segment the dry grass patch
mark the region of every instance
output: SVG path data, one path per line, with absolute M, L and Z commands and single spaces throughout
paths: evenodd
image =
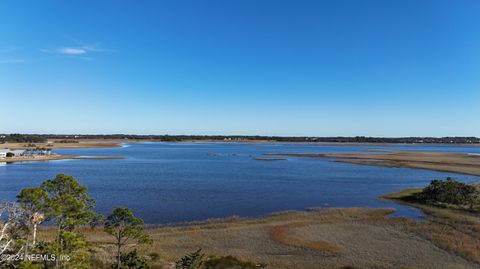
M 307 223 L 297 222 L 299 223 L 295 223 L 284 225 L 276 226 L 272 228 L 270 234 L 272 239 L 279 243 L 284 244 L 289 246 L 298 247 L 320 251 L 334 254 L 338 254 L 342 252 L 342 248 L 336 244 L 323 240 L 312 241 L 299 238 L 294 235 L 291 230 L 297 228 L 301 228 L 308 225 Z
M 419 193 L 421 189 L 410 189 L 395 193 L 386 195 L 382 198 L 390 199 L 422 209 L 426 216 L 429 222 L 416 222 L 402 218 L 395 219 L 396 224 L 425 238 L 441 248 L 475 262 L 480 264 L 480 214 L 456 208 L 449 208 L 426 204 L 411 198 L 414 195 Z
M 404 228 L 421 236 L 432 242 L 439 247 L 475 262 L 480 263 L 480 233 L 471 231 L 478 231 L 480 227 L 478 223 L 470 223 L 453 219 L 442 219 L 437 222 L 437 217 L 430 216 L 431 222 L 423 223 L 415 222 L 405 219 L 401 219 L 397 220 Z
M 441 152 L 426 152 L 404 151 L 384 151 L 386 154 L 357 153 L 347 154 L 314 154 L 292 153 L 268 153 L 264 155 L 275 156 L 306 157 L 311 158 L 333 158 L 340 162 L 377 166 L 394 167 L 401 167 L 441 171 L 475 175 L 480 176 L 480 156 L 459 153 Z
M 274 214 L 263 218 L 253 219 L 234 218 L 223 220 L 214 220 L 167 227 L 150 227 L 146 230 L 154 240 L 153 245 L 140 247 L 139 252 L 150 260 L 154 268 L 174 268 L 174 262 L 186 254 L 201 248 L 206 255 L 220 257 L 231 255 L 239 259 L 268 264 L 269 269 L 338 269 L 353 265 L 357 268 L 434 268 L 443 269 L 460 268 L 465 269 L 478 268 L 480 264 L 462 257 L 474 257 L 475 248 L 470 249 L 470 255 L 467 248 L 475 245 L 477 241 L 470 241 L 468 232 L 462 234 L 444 223 L 418 223 L 403 219 L 391 219 L 386 216 L 392 209 L 338 208 L 314 209 L 305 212 L 286 212 Z M 114 254 L 111 236 L 106 235 L 101 229 L 82 228 L 77 231 L 85 235 L 96 262 L 96 268 L 107 268 Z M 51 239 L 55 231 L 50 228 L 42 228 L 38 235 L 43 239 Z M 455 245 L 454 238 L 463 244 L 463 250 L 458 243 L 456 250 L 446 245 Z M 444 242 L 434 236 L 448 238 Z M 129 245 L 129 249 L 139 246 Z

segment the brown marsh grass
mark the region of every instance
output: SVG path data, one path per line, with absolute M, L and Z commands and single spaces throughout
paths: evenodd
M 152 268 L 174 268 L 174 262 L 187 253 L 201 248 L 205 254 L 216 256 L 232 255 L 244 260 L 269 264 L 268 268 L 287 269 L 350 268 L 479 268 L 480 264 L 477 259 L 478 247 L 478 238 L 473 235 L 478 227 L 472 228 L 469 218 L 461 220 L 456 214 L 448 217 L 439 214 L 436 218 L 443 221 L 417 222 L 402 218 L 388 218 L 391 209 L 340 208 L 328 209 L 314 209 L 304 212 L 284 212 L 256 219 L 244 219 L 236 217 L 224 220 L 218 219 L 181 225 L 161 227 L 148 227 L 147 231 L 155 242 L 149 246 L 137 246 L 133 243 L 129 245 L 128 250 L 136 247 L 152 262 Z M 113 257 L 114 249 L 112 238 L 100 229 L 83 228 L 78 231 L 83 233 L 88 241 L 97 268 L 107 268 Z M 39 236 L 45 240 L 50 240 L 54 234 L 53 229 L 43 228 L 39 231 Z

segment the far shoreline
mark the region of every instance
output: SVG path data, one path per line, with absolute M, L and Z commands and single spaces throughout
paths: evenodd
M 87 156 L 67 155 L 63 155 L 53 154 L 48 156 L 24 157 L 9 157 L 0 159 L 0 164 L 4 163 L 7 164 L 13 163 L 36 162 L 42 162 L 64 160 L 111 160 L 126 159 L 122 156 Z
M 326 154 L 264 153 L 271 158 L 263 157 L 255 158 L 260 161 L 287 160 L 282 157 L 316 157 L 333 158 L 337 162 L 342 162 L 363 165 L 406 168 L 421 169 L 434 171 L 447 172 L 480 176 L 480 162 L 466 166 L 457 167 L 462 162 L 458 162 L 459 155 L 466 156 L 480 160 L 479 156 L 472 154 L 461 154 L 445 152 L 430 152 L 436 155 L 433 162 L 418 161 L 418 156 L 409 156 L 404 159 L 393 160 L 378 158 L 389 155 L 407 154 L 412 155 L 424 154 L 426 152 L 407 151 L 393 151 L 385 150 L 385 152 L 391 154 Z M 36 147 L 58 149 L 104 148 L 119 148 L 124 147 L 123 144 L 160 143 L 215 143 L 228 144 L 232 143 L 245 144 L 281 144 L 302 145 L 329 146 L 382 146 L 386 147 L 400 145 L 407 146 L 457 146 L 461 147 L 480 146 L 480 144 L 434 144 L 426 143 L 418 144 L 396 143 L 345 142 L 288 142 L 268 140 L 240 140 L 236 141 L 212 140 L 200 140 L 168 141 L 144 139 L 76 139 L 66 142 L 60 142 L 50 139 L 43 143 L 16 143 L 8 142 L 0 144 L 0 148 L 8 148 L 13 150 L 20 149 L 25 149 Z M 50 156 L 39 156 L 34 158 L 30 157 L 13 157 L 0 159 L 0 163 L 8 162 L 6 163 L 37 161 L 64 160 L 69 159 L 121 159 L 126 157 L 120 156 L 101 156 L 93 157 L 55 154 Z M 439 159 L 453 157 L 450 155 L 456 155 L 453 163 L 438 161 Z M 271 157 L 278 156 L 276 159 Z
M 447 146 L 476 147 L 480 146 L 480 143 L 475 144 L 457 143 L 387 143 L 381 142 L 377 143 L 369 142 L 300 142 L 287 141 L 267 140 L 216 140 L 212 139 L 196 140 L 190 140 L 172 141 L 152 139 L 84 139 L 73 139 L 67 142 L 60 142 L 54 139 L 48 139 L 47 142 L 39 143 L 29 143 L 7 142 L 0 144 L 0 148 L 21 149 L 31 148 L 33 145 L 39 147 L 46 147 L 54 149 L 71 148 L 117 148 L 122 147 L 122 144 L 149 143 L 201 143 L 235 143 L 258 144 L 287 144 L 329 146 L 394 146 L 398 145 L 411 146 Z

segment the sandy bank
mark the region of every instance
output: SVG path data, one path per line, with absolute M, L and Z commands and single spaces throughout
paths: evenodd
M 57 140 L 49 140 L 45 143 L 15 143 L 9 142 L 2 144 L 0 144 L 0 148 L 21 149 L 26 149 L 38 147 L 41 148 L 102 148 L 110 148 L 121 147 L 121 143 L 126 142 L 122 140 L 108 140 L 86 139 L 76 139 L 71 142 L 67 143 L 63 143 L 55 142 Z M 130 141 L 133 143 L 134 141 Z
M 297 157 L 320 158 L 333 158 L 338 162 L 352 163 L 357 164 L 390 167 L 397 167 L 423 169 L 474 175 L 480 176 L 480 156 L 460 153 L 436 152 L 395 151 L 381 151 L 384 153 L 376 154 L 366 153 L 344 154 L 297 154 L 269 153 L 265 155 L 274 156 L 286 156 Z
M 263 161 L 284 161 L 288 159 L 286 158 L 254 158 L 254 160 Z
M 33 156 L 12 157 L 4 158 L 0 159 L 0 163 L 9 163 L 22 162 L 43 161 L 61 160 L 84 159 L 93 159 L 98 160 L 119 159 L 124 159 L 124 157 L 120 156 L 86 156 L 64 155 L 60 155 L 52 154 L 54 155 L 46 156 L 39 156 L 31 157 Z

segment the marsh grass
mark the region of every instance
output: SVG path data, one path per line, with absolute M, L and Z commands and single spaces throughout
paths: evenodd
M 401 226 L 425 238 L 441 248 L 447 250 L 472 261 L 480 264 L 480 214 L 456 207 L 448 207 L 423 203 L 414 197 L 421 192 L 421 189 L 408 189 L 403 191 L 386 195 L 381 198 L 395 200 L 421 209 L 425 214 L 429 222 L 423 223 L 415 222 L 402 218 L 396 219 Z
M 290 224 L 277 226 L 273 227 L 270 234 L 272 239 L 282 244 L 297 247 L 315 250 L 323 252 L 326 252 L 326 254 L 338 254 L 342 252 L 342 248 L 336 244 L 323 240 L 317 240 L 313 241 L 300 238 L 294 235 L 292 230 L 297 228 L 301 228 L 308 225 L 308 223 L 298 222 Z
M 420 223 L 403 218 L 389 218 L 388 214 L 392 213 L 394 209 L 338 208 L 314 208 L 304 212 L 292 211 L 277 213 L 258 219 L 234 217 L 222 220 L 218 219 L 172 226 L 149 226 L 146 230 L 154 240 L 153 245 L 145 246 L 127 245 L 127 251 L 136 248 L 151 262 L 153 269 L 162 268 L 174 268 L 174 262 L 186 254 L 201 248 L 207 256 L 223 257 L 231 255 L 242 261 L 247 261 L 257 264 L 266 263 L 271 269 L 306 269 L 329 268 L 338 269 L 349 265 L 357 268 L 478 268 L 478 238 L 473 235 L 480 230 L 479 226 L 472 226 L 475 217 L 432 209 L 430 222 Z M 114 250 L 112 238 L 100 229 L 81 228 L 77 231 L 86 235 L 95 268 L 108 268 L 112 261 Z M 38 235 L 44 240 L 51 240 L 55 232 L 50 228 L 41 228 Z

